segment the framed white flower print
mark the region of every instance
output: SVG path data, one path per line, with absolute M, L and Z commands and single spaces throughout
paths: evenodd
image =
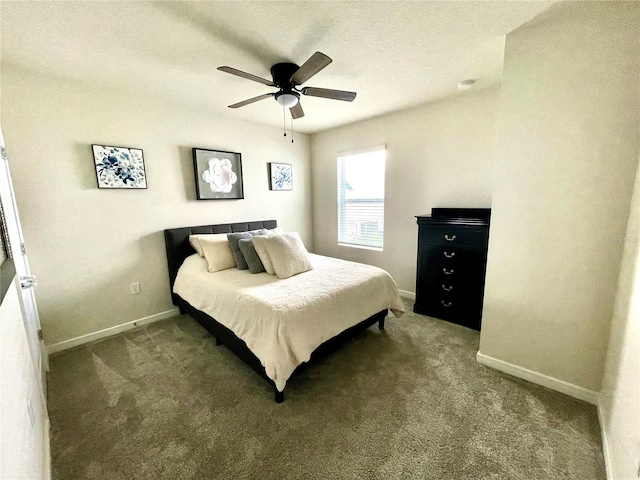
M 269 163 L 269 168 L 270 190 L 293 190 L 292 175 L 292 164 L 276 163 Z
M 198 200 L 244 199 L 241 153 L 193 148 L 194 169 L 197 197 Z
M 142 149 L 101 145 L 92 145 L 98 188 L 113 189 L 147 189 L 147 183 L 143 155 Z

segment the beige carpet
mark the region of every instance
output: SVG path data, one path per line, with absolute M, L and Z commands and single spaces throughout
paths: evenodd
M 177 317 L 99 342 L 52 356 L 49 389 L 54 479 L 423 479 L 605 479 L 596 407 L 492 370 L 474 362 L 480 333 L 445 322 L 410 313 L 399 320 L 388 317 L 386 331 L 370 328 L 322 362 L 289 381 L 284 404 L 274 404 L 271 387 L 205 331 L 191 317 Z

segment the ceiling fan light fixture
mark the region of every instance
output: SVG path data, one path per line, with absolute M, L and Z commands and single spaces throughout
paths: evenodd
M 297 92 L 289 91 L 287 92 L 279 92 L 275 94 L 275 98 L 277 102 L 285 108 L 290 108 L 298 104 L 299 100 L 299 95 Z

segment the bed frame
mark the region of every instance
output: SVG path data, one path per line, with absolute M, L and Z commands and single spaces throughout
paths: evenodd
M 253 354 L 244 341 L 240 339 L 229 329 L 207 314 L 197 309 L 172 291 L 177 273 L 185 258 L 196 252 L 189 242 L 189 234 L 204 234 L 240 232 L 264 228 L 271 229 L 277 227 L 277 222 L 273 220 L 262 221 L 198 226 L 168 229 L 164 230 L 167 257 L 172 300 L 173 304 L 179 307 L 181 315 L 186 313 L 191 316 L 216 338 L 216 345 L 224 345 L 255 371 L 270 383 L 274 391 L 276 404 L 284 401 L 284 392 L 279 392 L 273 381 L 266 375 L 266 371 L 257 357 Z M 307 367 L 336 349 L 358 333 L 378 322 L 379 329 L 384 329 L 384 322 L 388 311 L 385 309 L 355 325 L 323 343 L 313 351 L 309 361 L 298 366 L 293 373 L 292 377 Z

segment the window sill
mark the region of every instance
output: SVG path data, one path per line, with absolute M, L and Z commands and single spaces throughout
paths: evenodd
M 352 248 L 368 250 L 382 252 L 384 248 L 380 247 L 366 246 L 362 245 L 352 244 L 342 243 L 338 243 L 339 246 Z

